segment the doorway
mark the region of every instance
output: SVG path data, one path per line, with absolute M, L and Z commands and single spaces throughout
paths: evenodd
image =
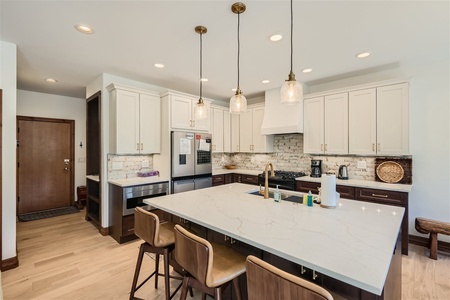
M 18 215 L 26 213 L 34 212 L 70 206 L 74 205 L 74 130 L 75 120 L 70 120 L 17 116 L 17 209 Z

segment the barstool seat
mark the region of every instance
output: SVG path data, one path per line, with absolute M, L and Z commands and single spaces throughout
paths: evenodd
M 145 241 L 141 244 L 130 294 L 130 300 L 134 299 L 135 292 L 149 280 L 153 276 L 155 276 L 155 288 L 158 288 L 158 276 L 164 276 L 165 282 L 165 299 L 170 300 L 174 296 L 181 286 L 181 284 L 176 288 L 172 295 L 170 293 L 170 284 L 169 279 L 172 278 L 181 280 L 181 277 L 171 276 L 169 274 L 169 254 L 175 247 L 175 242 L 174 229 L 175 223 L 169 222 L 160 223 L 157 215 L 138 207 L 135 210 L 135 234 Z M 155 271 L 137 286 L 137 283 L 142 263 L 143 257 L 146 252 L 155 254 Z M 163 255 L 164 259 L 164 274 L 159 273 L 159 263 L 160 255 Z
M 187 289 L 193 287 L 202 291 L 202 298 L 205 299 L 205 294 L 213 296 L 216 300 L 220 300 L 223 290 L 232 282 L 238 300 L 241 300 L 241 295 L 238 277 L 245 272 L 245 256 L 244 256 L 230 248 L 219 244 L 212 244 L 206 240 L 188 231 L 179 225 L 175 225 L 175 238 L 177 246 L 175 250 L 175 259 L 187 272 L 184 277 L 180 299 L 184 300 L 187 296 Z

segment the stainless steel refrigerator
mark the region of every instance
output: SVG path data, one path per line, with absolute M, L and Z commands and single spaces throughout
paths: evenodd
M 177 132 L 171 131 L 171 165 L 172 193 L 176 193 L 209 187 L 212 187 L 212 171 L 211 134 L 206 133 L 184 132 Z

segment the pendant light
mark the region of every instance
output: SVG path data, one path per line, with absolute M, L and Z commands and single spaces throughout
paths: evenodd
M 232 12 L 238 15 L 238 25 L 237 30 L 238 44 L 237 67 L 237 88 L 234 96 L 231 97 L 230 102 L 230 113 L 235 114 L 239 114 L 243 112 L 246 112 L 247 108 L 247 100 L 240 90 L 239 82 L 240 76 L 239 78 L 240 72 L 240 35 L 239 37 L 240 29 L 240 14 L 246 11 L 246 5 L 240 2 L 235 2 L 231 8 Z
M 292 70 L 293 68 L 293 0 L 291 0 L 291 4 L 290 8 L 291 12 L 291 38 L 290 61 L 291 59 L 290 72 L 288 78 L 283 84 L 280 91 L 281 101 L 282 104 L 297 104 L 301 102 L 303 98 L 303 88 L 301 83 L 296 81 L 295 76 Z
M 203 26 L 196 26 L 194 31 L 200 35 L 200 97 L 197 104 L 195 105 L 194 110 L 194 115 L 196 120 L 206 119 L 207 117 L 207 108 L 204 103 L 202 96 L 202 84 L 203 80 L 202 73 L 202 35 L 206 33 L 207 33 L 207 28 Z

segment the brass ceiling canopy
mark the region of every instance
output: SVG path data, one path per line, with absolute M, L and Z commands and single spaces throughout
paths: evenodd
M 246 6 L 245 4 L 240 2 L 237 2 L 232 5 L 231 9 L 233 13 L 238 14 L 245 12 L 246 8 Z
M 199 34 L 203 34 L 207 33 L 207 28 L 203 26 L 196 26 L 195 28 L 195 32 Z

